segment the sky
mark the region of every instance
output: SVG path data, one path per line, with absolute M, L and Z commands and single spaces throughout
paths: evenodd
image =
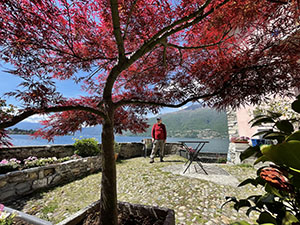
M 12 104 L 17 106 L 21 106 L 20 105 L 14 98 L 8 98 L 3 96 L 5 93 L 16 90 L 18 89 L 18 85 L 23 81 L 22 79 L 14 75 L 10 74 L 4 71 L 13 68 L 9 65 L 5 64 L 1 64 L 0 67 L 0 98 L 2 99 L 6 99 L 8 104 Z M 78 97 L 81 95 L 86 95 L 84 94 L 86 93 L 81 91 L 80 85 L 76 84 L 71 80 L 59 81 L 61 80 L 56 80 L 56 84 L 57 90 L 61 93 L 66 97 Z M 159 114 L 163 114 L 180 110 L 186 107 L 182 107 L 180 108 L 163 108 Z M 43 119 L 41 116 L 35 115 L 23 121 L 28 122 L 37 122 L 42 119 Z M 158 115 L 148 114 L 147 116 L 148 118 L 157 116 Z

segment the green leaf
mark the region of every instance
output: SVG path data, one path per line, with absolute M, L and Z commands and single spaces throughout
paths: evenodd
M 266 115 L 258 115 L 256 116 L 248 122 L 250 124 L 259 119 L 267 117 Z
M 241 208 L 244 207 L 251 207 L 251 206 L 250 202 L 246 199 L 242 199 L 240 200 L 236 203 L 234 205 L 234 209 L 236 209 L 237 211 Z
M 280 194 L 279 190 L 267 183 L 266 183 L 265 187 L 265 191 L 271 194 L 273 194 L 279 197 L 283 197 L 281 193 Z
M 292 104 L 292 109 L 296 112 L 300 113 L 300 99 L 295 100 Z
M 252 207 L 248 208 L 248 210 L 246 211 L 246 215 L 249 217 L 251 212 L 254 211 L 258 211 L 256 207 Z
M 296 171 L 291 171 L 290 173 L 292 174 L 290 178 L 291 179 L 289 179 L 293 186 L 298 187 L 296 188 L 300 188 L 300 174 L 298 169 L 296 173 Z
M 240 222 L 235 222 L 229 225 L 250 225 L 248 222 L 244 221 L 238 221 Z
M 284 165 L 300 170 L 300 141 L 292 140 L 290 141 L 275 145 L 262 145 L 261 147 L 261 151 L 264 156 L 275 163 L 280 165 Z
M 287 211 L 284 218 L 283 217 L 282 224 L 285 225 L 292 225 L 298 222 L 299 224 L 299 221 L 294 215 Z
M 238 185 L 238 187 L 244 186 L 248 184 L 253 184 L 251 185 L 257 186 L 258 183 L 257 183 L 256 179 L 249 178 L 245 180 Z
M 264 155 L 263 155 L 257 159 L 254 163 L 254 165 L 258 164 L 259 162 L 263 162 L 270 161 L 270 159 Z
M 277 225 L 276 219 L 269 213 L 267 212 L 262 212 L 259 217 L 257 221 L 260 224 L 270 224 Z
M 287 120 L 282 120 L 277 122 L 276 121 L 275 126 L 281 131 L 282 131 L 287 134 L 291 134 L 294 130 L 294 128 L 292 124 Z
M 252 123 L 251 127 L 257 126 L 262 124 L 263 123 L 275 123 L 275 122 L 272 118 L 268 117 L 263 117 L 265 118 L 261 118 Z
M 256 146 L 254 147 L 251 146 L 249 147 L 240 154 L 240 160 L 242 161 L 254 155 L 255 153 L 260 152 L 260 150 L 259 146 Z
M 284 133 L 278 132 L 270 132 L 270 133 L 263 136 L 264 139 L 274 139 L 279 140 L 277 139 L 281 140 L 281 142 L 285 139 L 286 135 Z
M 291 134 L 291 135 L 286 138 L 286 142 L 293 140 L 297 140 L 300 141 L 300 131 L 297 131 Z
M 274 119 L 276 119 L 282 116 L 282 113 L 273 112 L 268 110 L 267 111 L 267 112 L 270 116 L 271 117 Z
M 253 136 L 251 137 L 264 135 L 275 132 L 272 130 L 263 130 L 265 131 L 261 131 L 256 133 L 252 135 Z

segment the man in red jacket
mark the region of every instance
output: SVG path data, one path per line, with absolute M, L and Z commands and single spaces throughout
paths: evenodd
M 162 121 L 160 117 L 157 118 L 157 123 L 156 123 L 153 125 L 151 135 L 152 133 L 152 138 L 153 146 L 152 151 L 150 157 L 150 163 L 153 163 L 155 155 L 158 149 L 159 146 L 160 148 L 160 162 L 163 162 L 164 152 L 164 145 L 166 141 L 167 135 L 166 128 Z

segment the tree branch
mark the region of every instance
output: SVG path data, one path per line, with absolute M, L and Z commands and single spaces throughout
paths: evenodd
M 106 117 L 106 115 L 102 112 L 93 108 L 92 108 L 85 106 L 78 105 L 76 106 L 58 106 L 41 109 L 31 109 L 21 113 L 21 114 L 18 115 L 13 117 L 10 121 L 8 121 L 0 123 L 0 129 L 4 129 L 5 128 L 10 127 L 18 123 L 31 116 L 36 114 L 49 113 L 55 112 L 72 111 L 84 111 L 88 112 L 93 113 L 102 117 Z
M 160 102 L 152 101 L 145 101 L 137 99 L 126 100 L 122 100 L 116 103 L 117 106 L 128 105 L 132 104 L 137 105 L 148 105 L 165 107 L 176 108 L 180 107 L 188 103 L 188 102 L 195 101 L 200 99 L 212 97 L 217 95 L 222 92 L 225 87 L 226 87 L 225 82 L 223 86 L 223 87 L 216 91 L 210 94 L 207 94 L 196 96 L 191 97 L 177 104 L 169 104 Z
M 197 11 L 174 22 L 170 25 L 164 28 L 156 34 L 147 42 L 142 45 L 139 50 L 138 50 L 132 55 L 128 61 L 128 67 L 132 64 L 142 56 L 146 53 L 148 52 L 158 44 L 167 39 L 167 37 L 171 36 L 171 35 L 187 28 L 199 22 L 211 14 L 216 10 L 214 9 L 218 9 L 227 3 L 230 0 L 225 0 L 219 4 L 219 5 L 214 8 L 213 8 L 204 14 L 203 13 L 205 9 L 209 4 L 212 0 L 207 0 Z M 189 22 L 187 22 L 191 20 L 193 21 Z M 178 27 L 176 26 L 181 25 Z
M 110 0 L 111 8 L 112 19 L 113 25 L 113 31 L 116 41 L 118 48 L 119 56 L 120 60 L 124 60 L 125 58 L 125 52 L 124 43 L 121 32 L 120 23 L 120 19 L 118 9 L 118 1 L 116 0 Z
M 210 44 L 203 45 L 197 46 L 181 46 L 173 44 L 168 43 L 167 46 L 176 48 L 180 50 L 185 49 L 187 50 L 192 49 L 198 49 L 210 47 L 220 44 L 225 41 L 232 37 L 232 36 L 227 37 L 229 38 L 224 39 L 225 37 L 231 30 L 227 31 L 226 31 L 218 42 Z
M 129 25 L 130 20 L 134 9 L 137 2 L 137 0 L 134 0 L 134 1 L 131 6 L 130 10 L 126 24 L 125 31 L 124 30 L 123 40 L 125 40 L 127 33 L 127 32 Z

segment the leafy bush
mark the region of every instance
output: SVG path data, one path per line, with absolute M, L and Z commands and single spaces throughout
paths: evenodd
M 120 153 L 120 147 L 121 149 L 119 142 L 118 144 L 115 140 L 114 143 L 114 149 L 115 153 Z
M 75 149 L 74 153 L 78 155 L 83 157 L 92 156 L 98 155 L 100 153 L 100 149 L 98 143 L 95 138 L 88 138 L 84 139 L 75 139 L 75 141 L 74 145 Z
M 265 194 L 250 196 L 248 198 L 239 200 L 234 197 L 227 197 L 227 202 L 234 202 L 234 208 L 238 210 L 243 207 L 248 207 L 247 216 L 253 211 L 259 211 L 259 216 L 256 223 L 261 224 L 288 225 L 300 224 L 300 130 L 295 131 L 295 124 L 299 124 L 299 119 L 291 118 L 287 118 L 281 113 L 268 111 L 267 114 L 257 115 L 251 122 L 253 127 L 265 123 L 272 124 L 272 129 L 267 131 L 260 132 L 253 135 L 263 135 L 263 138 L 273 140 L 276 144 L 256 146 L 247 148 L 240 156 L 242 161 L 252 156 L 257 158 L 255 165 L 259 162 L 265 162 L 269 161 L 273 163 L 268 166 L 264 166 L 258 169 L 256 178 L 249 178 L 242 182 L 239 186 L 250 184 L 264 187 Z M 300 113 L 300 96 L 298 96 L 296 101 L 292 102 L 292 108 L 295 112 Z M 243 224 L 249 224 L 244 222 Z

